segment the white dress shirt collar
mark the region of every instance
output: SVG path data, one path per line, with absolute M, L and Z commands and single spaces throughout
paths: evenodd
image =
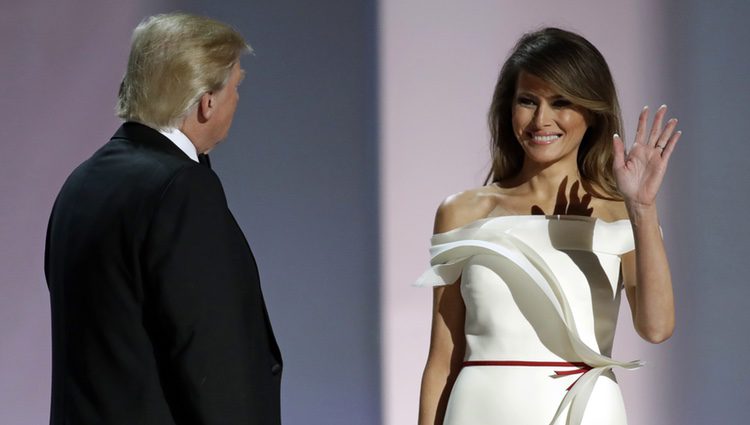
M 199 162 L 198 157 L 197 151 L 195 147 L 187 136 L 177 128 L 171 128 L 163 130 L 157 130 L 166 137 L 185 153 L 186 155 L 196 162 Z

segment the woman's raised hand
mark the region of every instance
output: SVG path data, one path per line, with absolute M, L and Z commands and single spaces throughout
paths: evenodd
M 662 105 L 655 114 L 650 133 L 647 134 L 648 107 L 644 107 L 639 117 L 637 130 L 634 144 L 626 154 L 624 143 L 619 135 L 615 134 L 613 138 L 614 154 L 614 162 L 613 169 L 617 186 L 626 203 L 631 208 L 647 208 L 654 205 L 658 191 L 666 171 L 668 161 L 681 134 L 680 130 L 676 132 L 677 119 L 672 118 L 663 126 L 663 120 L 667 110 L 666 105 Z

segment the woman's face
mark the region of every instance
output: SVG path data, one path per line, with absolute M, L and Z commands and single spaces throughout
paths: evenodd
M 518 77 L 512 111 L 512 123 L 515 136 L 525 152 L 525 160 L 546 164 L 566 159 L 571 160 L 575 163 L 579 146 L 589 125 L 587 117 L 589 113 L 582 107 L 573 104 L 554 89 L 552 85 L 533 75 L 522 71 Z

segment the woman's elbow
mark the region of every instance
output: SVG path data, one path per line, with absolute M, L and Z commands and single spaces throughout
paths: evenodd
M 658 344 L 663 342 L 669 339 L 673 335 L 674 327 L 674 323 L 658 326 L 642 326 L 637 329 L 639 335 L 645 340 L 650 343 L 654 344 Z

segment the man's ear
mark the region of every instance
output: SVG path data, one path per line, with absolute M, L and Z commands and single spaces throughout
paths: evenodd
M 205 92 L 201 97 L 199 103 L 199 110 L 198 117 L 201 123 L 209 120 L 213 114 L 215 107 L 215 101 L 212 92 Z

